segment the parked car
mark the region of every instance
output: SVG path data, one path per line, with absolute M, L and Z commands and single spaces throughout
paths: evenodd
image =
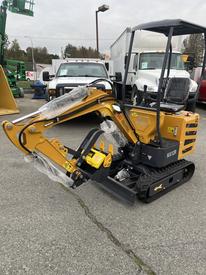
M 206 71 L 205 74 L 204 73 L 203 78 L 201 82 L 199 93 L 198 101 L 201 102 L 206 103 Z
M 206 70 L 203 75 L 203 78 L 200 85 L 199 93 L 197 101 L 199 102 L 206 103 Z M 195 67 L 194 74 L 194 79 L 198 84 L 200 80 L 201 71 L 202 69 L 201 67 L 197 67 L 196 69 Z

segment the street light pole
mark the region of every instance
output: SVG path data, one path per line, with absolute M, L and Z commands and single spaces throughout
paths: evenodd
M 109 8 L 109 6 L 107 5 L 103 5 L 97 8 L 99 9 L 95 11 L 96 17 L 96 50 L 99 58 L 99 39 L 98 24 L 98 13 L 100 12 L 104 12 L 108 10 Z
M 34 50 L 33 41 L 31 37 L 30 38 L 31 43 L 32 47 L 32 51 L 31 49 L 32 55 L 32 59 L 33 67 L 33 71 L 37 70 L 36 69 L 34 57 Z
M 99 57 L 99 41 L 98 26 L 98 11 L 96 11 L 96 50 Z

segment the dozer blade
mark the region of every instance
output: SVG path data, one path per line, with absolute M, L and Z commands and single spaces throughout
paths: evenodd
M 9 85 L 5 74 L 3 69 L 1 65 L 0 66 L 0 115 L 7 115 L 12 114 L 19 113 L 19 111 L 16 103 Z

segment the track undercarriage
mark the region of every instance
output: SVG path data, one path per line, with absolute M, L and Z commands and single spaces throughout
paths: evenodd
M 137 198 L 144 202 L 149 203 L 182 184 L 190 180 L 194 172 L 195 168 L 194 164 L 192 162 L 185 160 L 180 160 L 163 168 L 155 169 L 146 167 L 148 173 L 140 173 L 131 167 L 127 168 L 129 172 L 130 176 L 120 181 L 109 175 L 103 179 L 102 174 L 98 175 L 94 175 L 92 178 L 97 181 L 102 187 L 112 193 L 116 196 L 130 203 L 134 203 Z
M 94 180 L 101 187 L 106 190 L 113 194 L 114 196 L 131 204 L 135 202 L 137 198 L 142 201 L 148 203 L 160 197 L 166 193 L 186 182 L 190 180 L 195 170 L 195 165 L 191 162 L 184 159 L 177 161 L 162 168 L 157 168 L 149 167 L 143 164 L 134 165 L 128 160 L 125 159 L 113 161 L 112 165 L 108 168 L 101 167 L 97 170 L 93 168 L 93 169 L 87 164 L 83 163 L 79 168 L 83 175 L 88 179 Z M 83 180 L 77 184 L 79 185 L 85 181 Z M 74 185 L 76 187 L 75 182 Z

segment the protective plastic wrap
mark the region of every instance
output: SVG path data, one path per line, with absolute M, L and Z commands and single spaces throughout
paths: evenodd
M 84 86 L 80 86 L 75 88 L 70 92 L 65 94 L 59 97 L 58 97 L 39 108 L 39 111 L 45 118 L 50 119 L 51 119 L 58 116 L 62 114 L 75 105 L 80 102 L 85 98 L 88 96 L 88 88 L 87 88 Z
M 60 170 L 56 167 L 45 157 L 41 155 L 34 153 L 28 155 L 24 158 L 27 163 L 33 163 L 35 168 L 39 171 L 48 176 L 51 180 L 62 184 L 67 187 L 70 186 L 68 187 L 72 186 L 73 182 L 71 178 L 70 178 Z
M 100 126 L 103 131 L 104 131 L 104 135 L 107 140 L 117 148 L 126 146 L 127 140 L 120 131 L 114 122 L 109 120 L 105 120 L 107 121 L 102 122 Z

